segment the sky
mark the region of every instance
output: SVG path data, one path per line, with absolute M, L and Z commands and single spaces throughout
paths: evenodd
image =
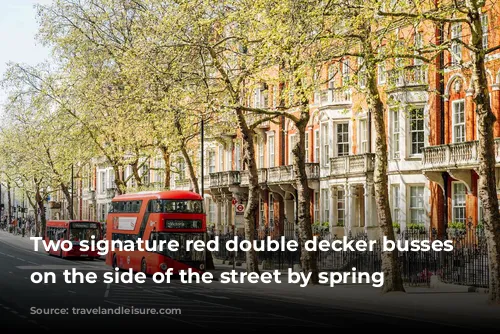
M 45 60 L 49 55 L 49 50 L 41 45 L 36 39 L 36 35 L 38 30 L 38 23 L 36 17 L 36 11 L 34 7 L 35 4 L 50 4 L 53 0 L 0 0 L 0 76 L 3 77 L 7 67 L 8 62 L 14 62 L 35 65 Z M 5 93 L 0 87 L 0 103 L 3 103 L 5 99 Z

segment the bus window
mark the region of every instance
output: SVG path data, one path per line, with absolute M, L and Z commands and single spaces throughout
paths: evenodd
M 178 241 L 179 247 L 178 251 L 170 251 L 166 246 L 158 252 L 169 257 L 176 261 L 184 261 L 188 262 L 193 261 L 204 261 L 205 252 L 192 249 L 188 251 L 186 248 L 187 240 L 204 240 L 204 235 L 201 233 L 175 233 L 157 232 L 155 238 L 160 241 L 165 240 L 167 245 L 169 241 L 174 240 Z
M 185 213 L 198 214 L 204 212 L 203 208 L 203 204 L 201 200 L 153 200 L 149 202 L 148 208 L 151 212 L 158 213 Z
M 91 240 L 91 237 L 93 234 L 98 241 L 100 237 L 100 232 L 98 228 L 98 225 L 93 223 L 89 224 L 83 223 L 73 223 L 70 230 L 70 240 L 72 241 Z

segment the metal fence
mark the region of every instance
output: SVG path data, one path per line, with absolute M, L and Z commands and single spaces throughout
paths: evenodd
M 403 279 L 407 285 L 430 285 L 431 276 L 438 275 L 444 283 L 448 283 L 488 288 L 489 279 L 488 268 L 488 253 L 483 230 L 471 227 L 461 230 L 449 230 L 447 240 L 451 240 L 454 246 L 452 251 L 418 250 L 420 251 L 398 251 L 398 258 Z M 335 251 L 331 249 L 316 252 L 317 263 L 319 271 L 343 271 L 348 272 L 355 268 L 357 272 L 362 271 L 370 273 L 381 271 L 382 253 L 382 244 L 381 240 L 375 244 L 373 251 L 358 251 L 354 250 Z M 282 250 L 278 251 L 258 251 L 258 262 L 263 265 L 264 269 L 288 269 L 300 264 L 300 246 L 297 251 Z M 230 235 L 218 235 L 219 245 L 219 251 L 213 253 L 214 258 L 227 261 L 246 262 L 246 251 L 231 252 L 226 249 L 226 242 L 235 238 Z M 418 230 L 407 230 L 396 234 L 396 239 L 400 246 L 413 240 L 436 240 L 436 234 Z M 368 240 L 365 234 L 349 235 L 346 240 Z M 317 239 L 331 242 L 338 238 L 334 237 L 322 236 Z M 255 237 L 266 245 L 267 237 L 259 234 Z M 278 240 L 282 237 L 269 237 L 273 240 Z M 243 240 L 243 236 L 238 236 L 239 241 Z M 300 245 L 300 240 L 295 239 Z

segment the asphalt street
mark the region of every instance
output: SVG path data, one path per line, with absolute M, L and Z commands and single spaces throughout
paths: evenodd
M 241 332 L 282 329 L 291 332 L 314 330 L 357 328 L 384 328 L 403 325 L 416 330 L 456 330 L 457 328 L 427 322 L 353 311 L 316 304 L 311 299 L 306 302 L 301 298 L 277 294 L 263 294 L 238 285 L 202 284 L 183 284 L 177 279 L 168 284 L 156 284 L 149 279 L 145 284 L 104 284 L 101 277 L 103 273 L 110 270 L 103 261 L 69 260 L 54 257 L 5 242 L 0 239 L 0 327 L 3 333 L 13 333 L 23 329 L 32 329 L 38 332 L 57 332 L 63 329 L 93 330 L 106 329 L 146 329 L 152 327 L 169 329 L 190 328 L 224 332 L 237 330 Z M 63 281 L 62 270 L 73 268 L 86 272 L 95 272 L 99 278 L 95 284 L 68 284 Z M 169 314 L 153 315 L 117 315 L 101 314 L 81 315 L 74 312 L 98 312 L 99 307 L 101 312 L 111 309 L 136 311 L 168 309 Z M 57 272 L 57 282 L 53 284 L 36 284 L 31 281 L 30 274 L 37 272 Z M 69 314 L 32 314 L 35 312 L 54 312 L 64 310 Z

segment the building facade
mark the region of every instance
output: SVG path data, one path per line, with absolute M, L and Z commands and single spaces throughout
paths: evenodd
M 385 105 L 388 146 L 389 197 L 395 229 L 413 228 L 443 232 L 450 223 L 477 224 L 481 222 L 481 205 L 477 193 L 477 123 L 469 74 L 463 65 L 469 61 L 468 52 L 458 40 L 466 41 L 470 38 L 463 24 L 452 24 L 447 38 L 455 41 L 443 57 L 429 64 L 415 58 L 395 67 L 401 60 L 378 66 L 378 83 Z M 310 120 L 306 133 L 306 166 L 311 196 L 311 213 L 315 232 L 337 236 L 364 233 L 371 237 L 379 235 L 373 185 L 375 131 L 363 92 L 362 60 L 350 57 L 330 64 L 319 74 L 325 79 L 311 98 Z M 259 234 L 294 237 L 297 217 L 296 190 L 291 150 L 298 137 L 292 122 L 279 116 L 274 122 L 266 121 L 258 125 L 255 132 L 256 158 L 261 189 L 256 226 Z M 243 144 L 237 130 L 214 140 L 205 141 L 203 180 L 200 185 L 204 192 L 209 227 L 220 234 L 242 231 L 241 218 L 236 212 L 238 206 L 245 203 L 248 186 L 248 175 L 243 162 Z M 104 220 L 112 198 L 116 193 L 113 169 L 96 158 L 78 185 L 78 216 L 84 219 Z M 494 52 L 487 59 L 492 109 L 500 120 L 500 53 Z M 249 105 L 260 108 L 276 108 L 279 91 L 277 84 L 260 84 L 254 88 Z M 143 172 L 144 184 L 153 189 L 162 189 L 164 164 L 160 158 L 145 163 Z M 487 48 L 500 43 L 499 31 L 491 22 L 497 22 L 492 9 L 486 8 L 483 20 L 483 42 Z M 435 41 L 436 31 L 428 27 L 418 27 L 409 33 L 411 41 L 416 46 Z M 191 189 L 186 167 L 180 162 L 170 182 L 172 189 Z M 136 186 L 127 169 L 124 176 L 130 189 Z M 500 138 L 500 121 L 496 121 L 495 136 Z M 355 75 L 358 79 L 355 87 L 347 85 Z

